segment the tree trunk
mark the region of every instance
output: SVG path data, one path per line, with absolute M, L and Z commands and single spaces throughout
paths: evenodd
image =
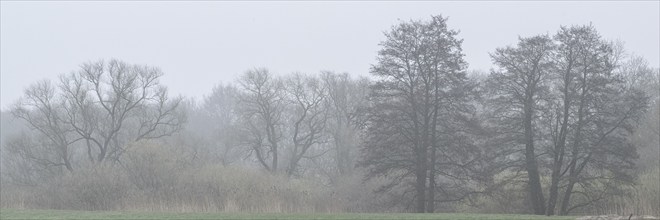
M 102 147 L 98 149 L 100 149 L 100 151 L 98 155 L 97 160 L 99 163 L 103 162 L 104 158 L 105 160 L 107 148 L 106 147 Z
M 271 169 L 271 173 L 276 173 L 278 168 L 278 147 L 277 142 L 275 139 L 275 135 L 276 135 L 274 126 L 270 119 L 270 117 L 268 117 L 266 121 L 267 121 L 268 125 L 267 129 L 267 137 L 268 141 L 271 146 L 270 146 L 272 154 Z
M 555 210 L 556 204 L 558 197 L 558 188 L 560 180 L 561 165 L 557 165 L 557 163 L 561 164 L 561 158 L 559 161 L 555 161 L 556 164 L 554 166 L 552 171 L 551 182 L 549 193 L 549 197 L 547 206 L 546 215 L 550 216 L 553 215 Z M 559 156 L 562 157 L 564 156 Z
M 427 168 L 426 163 L 427 153 L 425 149 L 427 147 L 423 146 L 418 147 L 417 151 L 416 180 L 416 196 L 417 200 L 416 205 L 416 212 L 420 213 L 424 213 L 426 210 L 426 194 Z
M 586 83 L 583 79 L 582 85 L 582 89 L 579 108 L 577 114 L 577 123 L 574 140 L 575 140 L 572 146 L 571 157 L 572 155 L 571 162 L 569 165 L 569 182 L 566 190 L 564 193 L 563 199 L 560 211 L 560 215 L 567 215 L 573 188 L 577 180 L 578 174 L 581 170 L 575 170 L 577 165 L 579 156 L 579 148 L 582 143 L 582 128 L 584 125 L 584 111 L 586 104 L 586 98 L 587 90 Z
M 337 123 L 337 131 L 335 131 L 334 137 L 336 152 L 336 156 L 335 161 L 338 169 L 338 173 L 343 176 L 349 174 L 352 167 L 349 159 L 350 153 L 350 149 L 348 145 L 350 141 L 346 141 L 349 135 L 350 130 L 349 126 L 344 124 L 343 117 L 338 117 Z
M 578 126 L 576 134 L 576 141 L 573 147 L 572 151 L 573 157 L 569 166 L 569 175 L 567 188 L 564 194 L 560 211 L 560 215 L 567 215 L 570 202 L 571 194 L 572 196 L 574 186 L 577 181 L 578 174 L 580 173 L 581 169 L 577 169 L 578 158 L 578 147 L 581 143 L 580 144 L 581 132 L 581 124 L 582 123 L 578 122 Z
M 88 156 L 89 160 L 93 163 L 95 163 L 94 156 L 93 158 L 92 151 L 92 147 L 89 139 L 86 139 L 87 151 Z
M 429 175 L 429 188 L 428 197 L 427 208 L 426 212 L 433 213 L 435 208 L 435 191 L 436 187 L 435 176 L 435 170 L 437 143 L 437 121 L 438 109 L 439 108 L 435 107 L 433 111 L 431 123 L 431 135 L 429 143 L 431 148 L 429 158 L 430 156 Z M 435 96 L 435 104 L 437 107 L 438 101 L 438 88 L 436 85 Z
M 549 197 L 547 206 L 546 215 L 550 216 L 556 214 L 554 213 L 556 205 L 556 204 L 558 197 L 558 190 L 560 179 L 561 166 L 563 155 L 561 155 L 558 160 L 555 160 L 555 164 L 553 167 L 551 179 L 551 183 L 549 193 Z
M 534 150 L 534 143 L 532 125 L 532 118 L 533 114 L 532 105 L 533 100 L 530 97 L 525 104 L 524 109 L 524 119 L 525 149 L 525 156 L 526 168 L 528 175 L 529 183 L 529 187 L 530 197 L 534 211 L 534 214 L 541 215 L 545 214 L 545 208 L 544 201 L 538 168 L 536 157 Z
M 569 182 L 563 198 L 560 211 L 560 215 L 567 215 L 568 213 L 568 209 L 570 202 L 570 196 L 571 198 L 573 188 L 576 182 L 574 177 L 571 174 L 571 177 L 569 177 Z
M 435 179 L 435 162 L 436 162 L 435 158 L 436 150 L 434 146 L 432 146 L 430 155 L 430 159 L 429 176 L 428 197 L 426 211 L 428 213 L 432 213 L 434 212 L 435 204 L 435 188 L 436 184 Z
M 561 178 L 561 169 L 562 169 L 565 151 L 568 125 L 568 121 L 570 112 L 570 103 L 568 91 L 568 79 L 566 79 L 566 83 L 564 91 L 564 103 L 562 123 L 555 146 L 554 152 L 555 150 L 554 163 L 553 168 L 551 176 L 551 184 L 549 192 L 549 197 L 547 206 L 546 215 L 550 216 L 555 214 L 555 210 L 559 192 L 559 185 Z
M 64 158 L 64 164 L 67 170 L 71 172 L 73 172 L 73 169 L 69 159 L 66 154 L 65 156 L 64 154 L 63 160 Z
M 271 168 L 271 173 L 275 173 L 277 172 L 278 160 L 278 156 L 277 147 L 273 147 L 272 149 L 273 157 Z

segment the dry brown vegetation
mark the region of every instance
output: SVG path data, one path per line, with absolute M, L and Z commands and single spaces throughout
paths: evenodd
M 190 162 L 189 153 L 163 150 L 164 146 L 149 142 L 134 148 L 126 162 L 120 165 L 98 164 L 53 178 L 48 183 L 35 186 L 19 186 L 11 184 L 3 184 L 1 208 L 31 209 L 107 210 L 163 211 L 186 212 L 263 212 L 274 213 L 297 212 L 356 212 L 373 211 L 376 202 L 370 189 L 362 183 L 359 177 L 346 178 L 340 183 L 331 187 L 306 179 L 290 179 L 283 175 L 274 175 L 257 169 L 235 166 L 228 166 L 209 164 L 201 165 Z M 121 170 L 111 166 L 122 166 Z

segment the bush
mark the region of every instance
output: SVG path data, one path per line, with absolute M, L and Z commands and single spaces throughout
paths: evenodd
M 611 213 L 625 215 L 631 213 L 638 215 L 649 215 L 660 216 L 660 189 L 660 166 L 646 171 L 640 174 L 638 184 L 634 186 L 626 188 L 622 196 L 612 196 L 608 198 L 593 209 L 593 213 Z
M 3 200 L 1 204 L 3 208 L 71 209 L 69 210 L 116 210 L 210 212 L 220 211 L 231 212 L 332 212 L 341 211 L 342 207 L 337 207 L 337 202 L 332 201 L 331 193 L 320 186 L 305 180 L 290 180 L 284 177 L 246 168 L 215 166 L 206 166 L 196 169 L 188 168 L 173 172 L 163 172 L 159 170 L 143 178 L 138 179 L 132 174 L 105 166 L 95 166 L 89 169 L 78 170 L 73 173 L 56 178 L 48 184 L 35 187 L 23 187 L 3 188 Z M 154 188 L 144 187 L 146 183 L 153 184 Z
M 22 200 L 22 206 L 30 208 L 51 209 L 94 210 L 117 210 L 125 208 L 124 201 L 129 194 L 131 187 L 121 173 L 106 166 L 96 166 L 86 169 L 81 169 L 75 172 L 54 178 L 48 183 L 35 187 L 26 187 L 16 188 L 11 191 L 23 196 L 20 200 Z
M 146 141 L 129 146 L 120 164 L 107 161 L 100 164 L 87 164 L 82 167 L 55 177 L 34 186 L 3 186 L 1 207 L 8 208 L 62 209 L 79 210 L 116 210 L 190 212 L 267 212 L 271 213 L 288 212 L 358 212 L 373 211 L 382 206 L 371 190 L 378 184 L 368 183 L 364 185 L 359 174 L 346 177 L 333 186 L 328 186 L 310 179 L 290 179 L 282 175 L 276 175 L 254 168 L 234 166 L 224 166 L 220 164 L 194 164 L 194 155 L 180 148 Z

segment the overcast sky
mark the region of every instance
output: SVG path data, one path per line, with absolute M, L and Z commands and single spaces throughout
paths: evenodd
M 21 96 L 23 89 L 36 80 L 47 78 L 55 80 L 58 74 L 75 71 L 82 62 L 118 58 L 130 63 L 158 66 L 166 73 L 161 82 L 169 87 L 172 93 L 192 97 L 204 97 L 216 83 L 233 81 L 245 70 L 255 67 L 265 67 L 278 74 L 294 72 L 318 73 L 321 69 L 360 75 L 367 75 L 385 31 L 400 20 L 425 19 L 438 14 L 449 17 L 448 24 L 450 28 L 460 30 L 459 37 L 464 39 L 463 48 L 470 69 L 487 70 L 492 67 L 488 53 L 499 47 L 515 44 L 517 37 L 556 32 L 561 25 L 579 25 L 592 23 L 605 39 L 624 41 L 629 52 L 645 57 L 653 67 L 658 67 L 660 58 L 660 1 L 628 2 L 598 1 L 572 2 L 507 2 L 503 1 L 491 2 L 297 2 L 175 2 L 131 2 L 125 1 L 103 2 L 13 2 L 1 1 L 0 57 L 1 87 L 0 107 L 4 110 Z

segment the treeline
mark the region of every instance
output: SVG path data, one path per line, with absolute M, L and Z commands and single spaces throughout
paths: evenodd
M 265 68 L 254 68 L 243 73 L 234 83 L 218 85 L 200 102 L 168 95 L 166 87 L 158 83 L 163 71 L 154 67 L 128 64 L 118 60 L 83 63 L 78 71 L 63 75 L 56 82 L 40 81 L 27 88 L 24 95 L 11 109 L 11 118 L 3 113 L 3 121 L 15 120 L 10 133 L 3 126 L 2 169 L 2 207 L 104 210 L 113 209 L 174 210 L 178 211 L 353 212 L 403 211 L 410 212 L 475 212 L 530 213 L 545 215 L 617 212 L 658 215 L 660 191 L 650 186 L 658 185 L 659 103 L 660 77 L 657 68 L 650 68 L 644 59 L 626 54 L 623 44 L 604 40 L 593 26 L 563 26 L 554 34 L 520 37 L 515 45 L 498 48 L 490 54 L 494 65 L 490 73 L 468 72 L 458 32 L 448 27 L 444 17 L 434 16 L 429 20 L 401 22 L 386 33 L 369 78 L 357 78 L 328 71 L 317 74 L 274 74 Z

